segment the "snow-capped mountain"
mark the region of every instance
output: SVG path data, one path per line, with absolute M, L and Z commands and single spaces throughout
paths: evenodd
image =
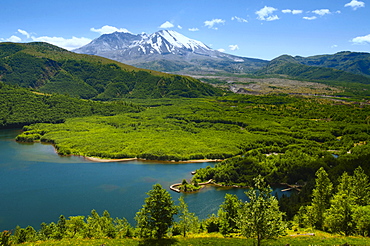
M 237 71 L 241 72 L 258 68 L 265 65 L 266 61 L 255 59 L 239 57 L 220 52 L 212 49 L 203 43 L 199 41 L 189 38 L 175 31 L 169 30 L 162 30 L 151 34 L 135 34 L 124 32 L 118 32 L 103 35 L 84 46 L 75 50 L 73 52 L 101 56 L 121 62 L 140 67 L 169 72 L 189 70 L 205 70 L 209 71 L 216 70 L 226 71 L 231 69 L 233 72 Z

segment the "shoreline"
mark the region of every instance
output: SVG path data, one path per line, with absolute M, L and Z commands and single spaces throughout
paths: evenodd
M 137 158 L 132 158 L 116 159 L 107 159 L 95 157 L 91 157 L 83 156 L 84 159 L 95 162 L 124 162 L 138 160 Z
M 173 161 L 154 160 L 137 158 L 133 158 L 113 159 L 107 159 L 103 158 L 95 157 L 82 156 L 84 159 L 95 162 L 118 162 L 137 161 L 142 161 L 159 162 L 164 163 L 162 162 L 169 163 L 195 163 L 214 162 L 219 162 L 224 161 L 221 159 L 207 159 L 187 160 L 177 161 L 171 160 Z

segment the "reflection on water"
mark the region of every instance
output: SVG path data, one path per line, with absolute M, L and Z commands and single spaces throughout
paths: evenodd
M 200 218 L 206 218 L 208 214 L 216 213 L 226 193 L 237 194 L 241 199 L 245 199 L 244 189 L 223 189 L 209 186 L 194 194 L 180 194 L 170 191 L 168 187 L 174 183 L 181 182 L 183 178 L 191 179 L 191 171 L 214 163 L 189 163 L 185 164 L 138 162 L 140 161 L 99 163 L 88 161 L 81 157 L 72 156 L 68 157 L 61 157 L 56 154 L 53 146 L 36 143 L 32 144 L 19 144 L 13 140 L 19 131 L 11 130 L 0 130 L 0 214 L 0 231 L 7 229 L 13 229 L 17 225 L 24 227 L 30 225 L 36 228 L 43 222 L 57 221 L 61 214 L 66 216 L 83 215 L 87 216 L 93 208 L 101 213 L 105 210 L 109 211 L 112 217 L 124 217 L 135 226 L 134 215 L 140 209 L 148 192 L 155 183 L 159 183 L 169 191 L 175 201 L 182 195 L 187 203 L 191 212 L 195 212 Z

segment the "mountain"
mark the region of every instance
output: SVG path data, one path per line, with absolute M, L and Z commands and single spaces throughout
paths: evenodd
M 341 70 L 324 66 L 324 64 L 306 65 L 311 63 L 312 58 L 295 57 L 287 55 L 282 55 L 272 60 L 263 68 L 254 74 L 261 75 L 270 75 L 274 74 L 285 75 L 292 77 L 306 80 L 348 82 L 364 84 L 370 84 L 370 77 L 367 77 L 365 74 L 361 73 L 356 74 Z M 343 66 L 342 62 L 337 62 L 336 66 L 332 65 L 332 67 L 338 67 Z
M 131 33 L 117 32 L 110 34 L 104 34 L 83 47 L 73 50 L 77 53 L 96 55 L 104 57 L 139 67 L 161 71 L 170 72 L 201 73 L 222 72 L 244 73 L 256 71 L 265 65 L 268 61 L 257 59 L 234 56 L 214 50 L 201 42 L 187 37 L 177 32 L 170 30 L 162 30 L 151 34 L 140 34 L 136 35 Z
M 141 69 L 101 57 L 88 55 L 77 54 L 46 43 L 36 42 L 34 43 L 21 44 L 9 43 L 0 43 L 0 82 L 7 84 L 30 88 L 38 92 L 50 94 L 54 93 L 65 94 L 78 98 L 102 100 L 109 100 L 123 98 L 152 98 L 175 97 L 200 97 L 220 94 L 220 90 L 193 78 L 184 76 L 174 75 L 148 70 Z
M 370 53 L 360 52 L 356 52 L 344 51 L 331 55 L 321 55 L 306 57 L 302 57 L 298 56 L 294 57 L 295 60 L 305 65 L 332 68 L 355 74 L 361 75 L 370 76 Z

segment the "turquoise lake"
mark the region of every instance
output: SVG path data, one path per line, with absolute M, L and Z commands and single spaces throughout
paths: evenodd
M 195 163 L 185 164 L 131 161 L 132 162 L 116 162 L 104 163 L 92 162 L 76 156 L 60 157 L 55 151 L 53 146 L 38 143 L 28 144 L 17 143 L 14 139 L 20 130 L 0 130 L 0 231 L 14 229 L 17 225 L 24 227 L 30 225 L 38 229 L 42 222 L 56 222 L 61 214 L 67 217 L 78 215 L 89 215 L 92 209 L 96 209 L 100 215 L 104 210 L 108 210 L 112 217 L 124 217 L 135 227 L 134 215 L 143 205 L 146 194 L 154 184 L 158 183 L 168 190 L 176 203 L 179 197 L 183 196 L 188 205 L 190 211 L 195 213 L 201 220 L 213 213 L 217 214 L 220 205 L 223 201 L 226 193 L 237 194 L 240 199 L 245 200 L 244 189 L 227 189 L 208 186 L 197 193 L 191 194 L 180 194 L 169 190 L 171 184 L 181 182 L 184 178 L 190 180 L 192 171 L 209 165 L 213 167 L 214 163 Z M 275 188 L 274 192 L 280 193 L 281 188 Z

